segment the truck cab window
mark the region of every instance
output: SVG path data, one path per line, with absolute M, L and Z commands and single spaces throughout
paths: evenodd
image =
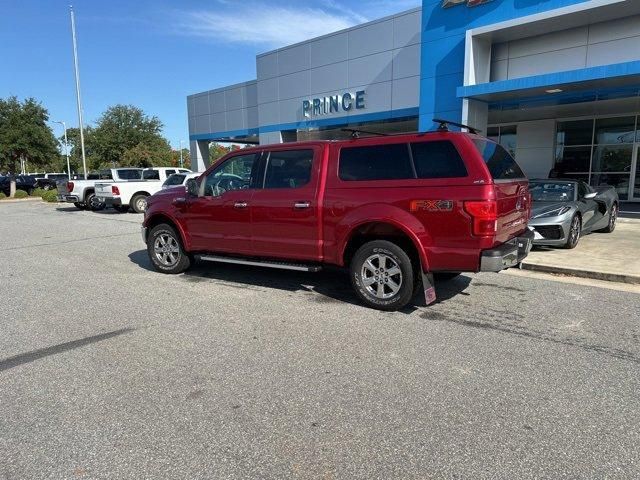
M 204 189 L 203 196 L 208 197 L 218 197 L 228 191 L 246 189 L 250 188 L 254 177 L 257 164 L 255 154 L 249 155 L 241 155 L 230 159 L 208 174 L 204 182 Z
M 307 150 L 272 151 L 269 155 L 265 176 L 264 189 L 299 188 L 309 183 L 311 176 L 314 153 L 314 150 Z
M 147 170 L 143 171 L 143 179 L 148 180 L 159 180 L 160 178 L 159 171 L 157 170 Z

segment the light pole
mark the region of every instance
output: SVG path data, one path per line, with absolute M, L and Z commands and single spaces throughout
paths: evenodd
M 83 163 L 84 177 L 85 181 L 87 178 L 87 171 L 85 150 L 83 126 L 83 118 L 80 88 L 79 70 L 78 63 L 77 46 L 75 24 L 75 17 L 73 7 L 70 6 L 71 25 L 72 33 L 73 52 L 75 77 L 77 106 L 80 134 L 81 154 Z
M 183 168 L 184 168 L 183 161 L 183 149 L 182 144 L 183 146 L 183 142 L 184 141 L 180 140 L 180 167 Z
M 65 153 L 66 154 L 67 166 L 68 179 L 71 180 L 70 163 L 69 152 L 68 147 L 67 132 L 66 123 L 63 121 L 54 121 L 54 123 L 58 123 L 62 125 L 64 130 Z

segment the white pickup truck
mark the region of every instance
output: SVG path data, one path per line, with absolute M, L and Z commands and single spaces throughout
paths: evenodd
M 103 170 L 95 174 L 89 174 L 87 180 L 81 179 L 76 179 L 65 182 L 59 182 L 57 187 L 58 193 L 57 198 L 59 202 L 65 202 L 72 203 L 79 209 L 99 210 L 104 208 L 104 203 L 99 201 L 95 194 L 95 187 L 96 183 L 104 183 L 108 181 L 115 181 L 138 180 L 142 179 L 143 172 L 143 168 L 115 168 L 117 169 Z
M 192 173 L 188 169 L 172 167 L 154 167 L 142 169 L 142 179 L 130 181 L 98 182 L 95 186 L 95 190 L 98 201 L 121 212 L 126 212 L 130 208 L 137 213 L 142 213 L 146 210 L 147 198 L 162 189 L 163 184 L 169 176 L 178 173 Z

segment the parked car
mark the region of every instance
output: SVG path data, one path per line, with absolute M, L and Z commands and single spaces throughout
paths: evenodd
M 197 178 L 201 174 L 192 172 L 188 173 L 181 172 L 183 173 L 176 173 L 169 176 L 162 185 L 162 189 L 181 187 L 185 187 L 187 180 Z
M 383 310 L 398 310 L 408 303 L 422 282 L 427 304 L 435 300 L 434 273 L 497 271 L 518 265 L 528 253 L 533 235 L 527 228 L 530 209 L 528 182 L 519 166 L 502 146 L 476 134 L 448 131 L 444 122 L 439 131 L 422 134 L 357 138 L 347 141 L 315 141 L 255 147 L 229 153 L 196 179 L 187 181 L 187 190 L 167 189 L 150 197 L 141 232 L 155 270 L 173 275 L 189 268 L 197 254 L 200 260 L 315 272 L 327 264 L 348 268 L 354 290 L 364 305 Z
M 559 179 L 531 180 L 529 188 L 533 199 L 532 217 L 529 222 L 529 228 L 534 234 L 534 245 L 560 246 L 571 249 L 576 247 L 583 233 L 598 231 L 610 233 L 615 229 L 619 205 L 618 195 L 614 187 L 609 186 L 593 188 L 583 181 Z
M 26 192 L 30 195 L 32 194 L 34 189 L 37 188 L 35 178 L 30 176 L 24 175 L 16 175 L 15 178 L 16 186 L 16 190 L 22 190 Z M 9 197 L 10 191 L 10 176 L 4 176 L 0 178 L 0 191 Z
M 46 173 L 42 174 L 36 174 L 32 175 L 36 180 L 36 187 L 46 190 L 51 190 L 56 189 L 59 182 L 65 182 L 69 180 L 68 174 L 64 173 Z
M 178 173 L 191 173 L 191 171 L 186 169 L 171 167 L 155 167 L 142 170 L 142 178 L 131 181 L 116 181 L 107 183 L 97 182 L 95 188 L 97 198 L 107 206 L 123 212 L 128 211 L 130 207 L 135 213 L 142 213 L 146 210 L 147 198 L 163 188 L 162 186 L 169 176 Z
M 102 170 L 96 175 L 92 175 L 85 181 L 83 177 L 80 179 L 76 179 L 58 184 L 58 201 L 72 203 L 79 209 L 99 210 L 105 207 L 103 202 L 99 201 L 95 194 L 96 182 L 135 180 L 142 179 L 142 168 L 116 168 L 118 169 Z M 88 179 L 91 177 L 96 177 L 98 178 Z

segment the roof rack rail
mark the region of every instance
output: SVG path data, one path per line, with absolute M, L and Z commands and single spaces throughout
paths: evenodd
M 360 138 L 360 134 L 366 134 L 378 136 L 389 136 L 389 135 L 385 133 L 368 131 L 365 130 L 355 129 L 344 128 L 340 130 L 351 134 L 351 138 L 355 139 Z
M 470 133 L 474 134 L 478 134 L 482 132 L 482 131 L 473 127 L 460 123 L 448 120 L 434 118 L 433 121 L 434 123 L 438 123 L 439 125 L 437 129 L 439 131 L 449 131 L 448 125 L 450 125 L 458 127 L 467 129 Z

